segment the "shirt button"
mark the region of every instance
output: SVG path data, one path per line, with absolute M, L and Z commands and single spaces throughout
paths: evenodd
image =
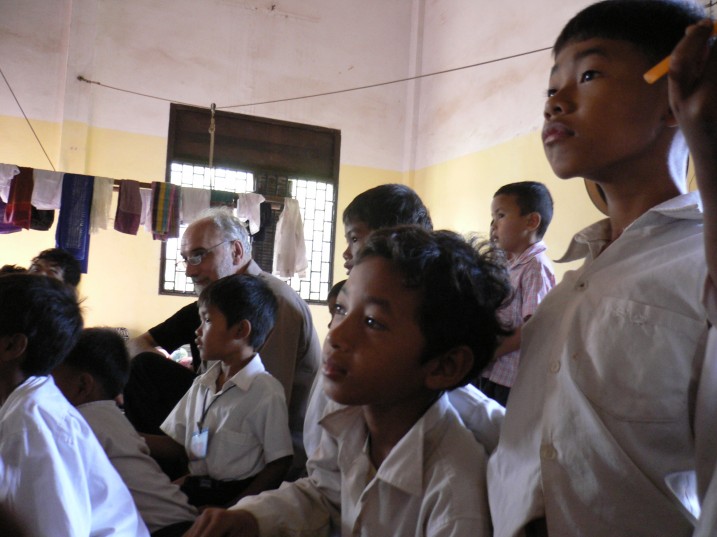
M 571 355 L 571 359 L 576 360 L 578 359 L 578 353 L 576 352 L 572 354 Z
M 583 291 L 587 289 L 588 287 L 588 282 L 586 281 L 580 281 L 575 285 L 575 289 L 581 291 Z
M 560 369 L 561 365 L 559 361 L 552 361 L 550 364 L 549 369 L 551 373 L 558 373 Z
M 541 458 L 548 460 L 555 460 L 557 453 L 555 449 L 552 445 L 541 445 L 540 452 Z

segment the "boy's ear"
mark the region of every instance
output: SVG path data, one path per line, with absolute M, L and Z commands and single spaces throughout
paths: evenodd
M 536 211 L 528 214 L 527 217 L 527 222 L 528 226 L 531 231 L 537 231 L 540 225 L 542 219 L 540 213 Z
M 463 345 L 454 348 L 431 360 L 426 364 L 428 367 L 428 372 L 425 383 L 427 388 L 434 391 L 440 391 L 453 388 L 461 384 L 473 366 L 474 362 L 474 357 L 472 352 L 469 347 Z
M 234 325 L 232 328 L 234 332 L 234 339 L 247 339 L 251 333 L 251 323 L 247 319 L 243 319 Z
M 22 357 L 26 350 L 28 341 L 26 335 L 21 333 L 13 334 L 0 336 L 0 359 L 4 361 L 11 361 Z

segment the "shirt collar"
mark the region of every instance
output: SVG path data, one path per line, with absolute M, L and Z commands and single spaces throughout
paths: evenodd
M 443 394 L 424 414 L 394 447 L 376 472 L 376 478 L 411 495 L 419 496 L 423 494 L 424 461 L 430 456 L 432 448 L 443 435 L 447 424 L 443 417 L 450 413 L 456 414 L 448 400 L 447 394 Z M 357 454 L 362 453 L 367 437 L 366 427 L 361 407 L 346 407 L 326 415 L 320 422 L 328 432 L 335 436 L 342 447 L 339 456 L 340 463 L 348 465 L 352 464 Z
M 541 240 L 531 245 L 518 256 L 510 262 L 510 269 L 526 263 L 532 259 L 539 254 L 547 250 L 546 244 Z
M 253 381 L 257 376 L 266 371 L 262 361 L 258 353 L 252 357 L 249 363 L 225 382 L 222 391 L 225 391 L 228 386 L 234 385 L 244 391 L 248 391 Z M 217 361 L 199 379 L 200 384 L 214 391 L 216 385 L 216 381 L 221 371 L 221 362 Z
M 646 228 L 646 227 L 670 220 L 703 220 L 701 198 L 698 192 L 694 191 L 674 197 L 648 210 L 626 228 L 623 234 Z M 611 239 L 611 224 L 609 219 L 603 219 L 587 227 L 575 234 L 565 253 L 557 262 L 569 262 L 585 258 L 590 254 L 594 259 Z

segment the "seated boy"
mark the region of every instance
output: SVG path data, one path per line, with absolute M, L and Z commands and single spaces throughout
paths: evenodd
M 200 324 L 196 341 L 203 362 L 216 361 L 206 372 L 198 378 L 160 427 L 168 436 L 146 435 L 152 455 L 167 458 L 189 457 L 189 475 L 179 480 L 191 504 L 202 507 L 208 505 L 221 506 L 233 503 L 241 497 L 277 487 L 286 475 L 292 461 L 292 443 L 288 425 L 288 415 L 283 386 L 265 370 L 258 352 L 273 327 L 277 304 L 273 292 L 262 279 L 248 275 L 231 275 L 209 284 L 199 295 Z
M 83 418 L 68 402 L 54 384 L 50 371 L 63 360 L 74 344 L 82 328 L 80 308 L 73 290 L 53 279 L 30 274 L 10 274 L 0 277 L 0 324 L 0 464 L 0 503 L 7 507 L 32 536 L 116 536 L 133 537 L 149 535 L 129 492 Z
M 181 536 L 198 514 L 196 509 L 188 503 L 187 498 L 160 468 L 156 461 L 149 455 L 149 450 L 144 440 L 140 437 L 115 403 L 117 396 L 121 394 L 129 373 L 129 357 L 122 337 L 114 329 L 88 328 L 83 331 L 78 342 L 63 362 L 53 370 L 54 380 L 69 402 L 73 404 L 91 427 L 110 460 L 128 487 L 142 517 L 153 537 Z
M 484 481 L 486 458 L 483 448 L 463 425 L 444 392 L 466 384 L 490 360 L 500 335 L 504 334 L 496 313 L 510 289 L 506 270 L 489 255 L 450 231 L 429 232 L 413 225 L 374 231 L 356 258 L 348 280 L 337 301 L 335 318 L 324 344 L 322 372 L 324 390 L 332 400 L 344 405 L 321 419 L 322 442 L 308 463 L 309 476 L 276 490 L 243 500 L 229 510 L 207 510 L 195 523 L 188 536 L 323 535 L 329 530 L 329 521 L 339 512 L 341 535 L 420 536 L 488 536 L 490 527 Z
M 398 225 L 416 225 L 428 230 L 432 230 L 432 222 L 427 208 L 415 191 L 405 185 L 395 184 L 384 184 L 365 191 L 354 198 L 342 213 L 347 247 L 343 254 L 346 270 L 350 273 L 355 258 L 363 245 L 373 231 Z M 450 402 L 458 412 L 465 424 L 490 455 L 496 446 L 504 414 L 504 408 L 469 384 L 449 393 Z M 322 389 L 323 375 L 316 375 L 308 405 L 304 427 L 304 442 L 306 453 L 310 456 L 319 444 L 321 433 L 319 422 L 326 412 L 335 410 L 340 406 L 328 398 Z
M 691 535 L 692 527 L 666 482 L 667 475 L 694 469 L 695 459 L 692 414 L 708 323 L 699 297 L 706 277 L 699 195 L 686 191 L 687 147 L 668 97 L 668 80 L 649 85 L 642 74 L 668 54 L 683 37 L 686 28 L 704 15 L 697 3 L 670 0 L 611 0 L 591 5 L 576 15 L 564 28 L 553 49 L 555 63 L 551 71 L 544 113 L 543 145 L 553 171 L 561 178 L 582 177 L 596 182 L 605 193 L 609 218 L 577 233 L 564 260 L 586 259 L 580 269 L 566 273 L 522 330 L 521 365 L 512 391 L 498 448 L 490 460 L 488 474 L 491 511 L 496 537 L 524 535 L 627 535 L 638 537 Z M 701 95 L 713 103 L 717 97 L 713 82 Z M 714 157 L 714 141 L 697 149 Z
M 513 329 L 513 333 L 502 341 L 496 352 L 496 357 L 482 373 L 480 389 L 487 395 L 505 406 L 518 369 L 520 352 L 520 327 L 532 316 L 540 302 L 555 284 L 555 277 L 550 261 L 545 253 L 546 246 L 542 239 L 550 223 L 553 213 L 553 200 L 548 190 L 542 183 L 526 181 L 504 185 L 495 193 L 491 206 L 491 238 L 508 256 L 511 284 L 513 291 L 511 301 L 501 312 L 502 319 Z

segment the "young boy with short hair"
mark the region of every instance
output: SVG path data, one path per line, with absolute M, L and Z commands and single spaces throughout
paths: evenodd
M 553 200 L 546 186 L 540 182 L 525 181 L 504 185 L 495 192 L 491 205 L 491 239 L 507 254 L 511 283 L 513 290 L 511 301 L 501 310 L 501 317 L 513 329 L 513 333 L 502 341 L 491 364 L 482 373 L 479 388 L 487 395 L 505 406 L 519 366 L 521 326 L 532 316 L 540 302 L 555 284 L 555 278 L 551 263 L 545 252 L 547 248 L 542 240 L 552 219 L 553 211 Z
M 152 454 L 172 458 L 189 456 L 189 475 L 181 479 L 181 487 L 193 505 L 231 505 L 241 497 L 277 487 L 282 481 L 290 467 L 293 452 L 283 386 L 265 370 L 258 352 L 273 327 L 277 308 L 276 298 L 266 283 L 259 278 L 245 274 L 227 276 L 208 285 L 199 296 L 200 327 L 196 330 L 196 342 L 203 362 L 216 361 L 193 384 L 161 426 L 167 437 L 146 435 Z
M 111 462 L 126 484 L 142 517 L 153 537 L 171 537 L 183 535 L 197 515 L 196 509 L 188 503 L 187 498 L 169 479 L 149 453 L 148 447 L 118 407 L 115 400 L 121 394 L 129 374 L 129 358 L 123 339 L 115 330 L 108 328 L 90 328 L 83 330 L 77 343 L 64 361 L 53 370 L 53 379 L 68 400 L 80 412 L 92 429 Z
M 196 522 L 188 536 L 319 535 L 329 530 L 330 519 L 342 535 L 461 536 L 488 536 L 490 524 L 485 497 L 485 451 L 464 426 L 444 393 L 469 382 L 491 358 L 503 329 L 495 312 L 509 294 L 507 270 L 493 258 L 493 251 L 480 248 L 449 231 L 430 232 L 412 225 L 374 231 L 356 258 L 349 279 L 340 293 L 332 326 L 324 344 L 322 374 L 327 395 L 342 406 L 321 418 L 324 433 L 319 447 L 308 463 L 309 476 L 271 492 L 243 500 L 229 511 L 207 510 Z
M 139 537 L 149 535 L 129 492 L 102 449 L 89 426 L 75 408 L 71 406 L 54 384 L 50 371 L 62 361 L 75 343 L 82 328 L 82 320 L 77 298 L 71 288 L 51 278 L 26 274 L 0 275 L 0 362 L 0 502 L 15 514 L 30 535 L 97 536 Z
M 42 251 L 37 256 L 32 259 L 28 272 L 52 277 L 77 289 L 81 276 L 81 266 L 80 262 L 65 250 L 58 248 L 51 248 Z
M 695 457 L 692 416 L 695 389 L 707 331 L 706 312 L 699 299 L 705 278 L 702 220 L 697 193 L 684 194 L 687 147 L 679 124 L 668 98 L 668 81 L 647 84 L 642 74 L 673 50 L 689 26 L 705 15 L 696 3 L 671 0 L 609 0 L 588 6 L 568 23 L 556 41 L 544 114 L 543 145 L 552 168 L 560 178 L 581 177 L 596 182 L 605 193 L 609 218 L 577 233 L 564 260 L 586 259 L 581 269 L 566 273 L 522 330 L 521 365 L 512 391 L 498 448 L 488 464 L 489 497 L 496 537 L 524 535 L 583 536 L 628 535 L 638 537 L 691 535 L 692 527 L 666 482 L 667 475 L 694 469 Z M 707 85 L 700 96 L 714 106 L 717 93 Z M 697 148 L 714 158 L 714 141 Z

